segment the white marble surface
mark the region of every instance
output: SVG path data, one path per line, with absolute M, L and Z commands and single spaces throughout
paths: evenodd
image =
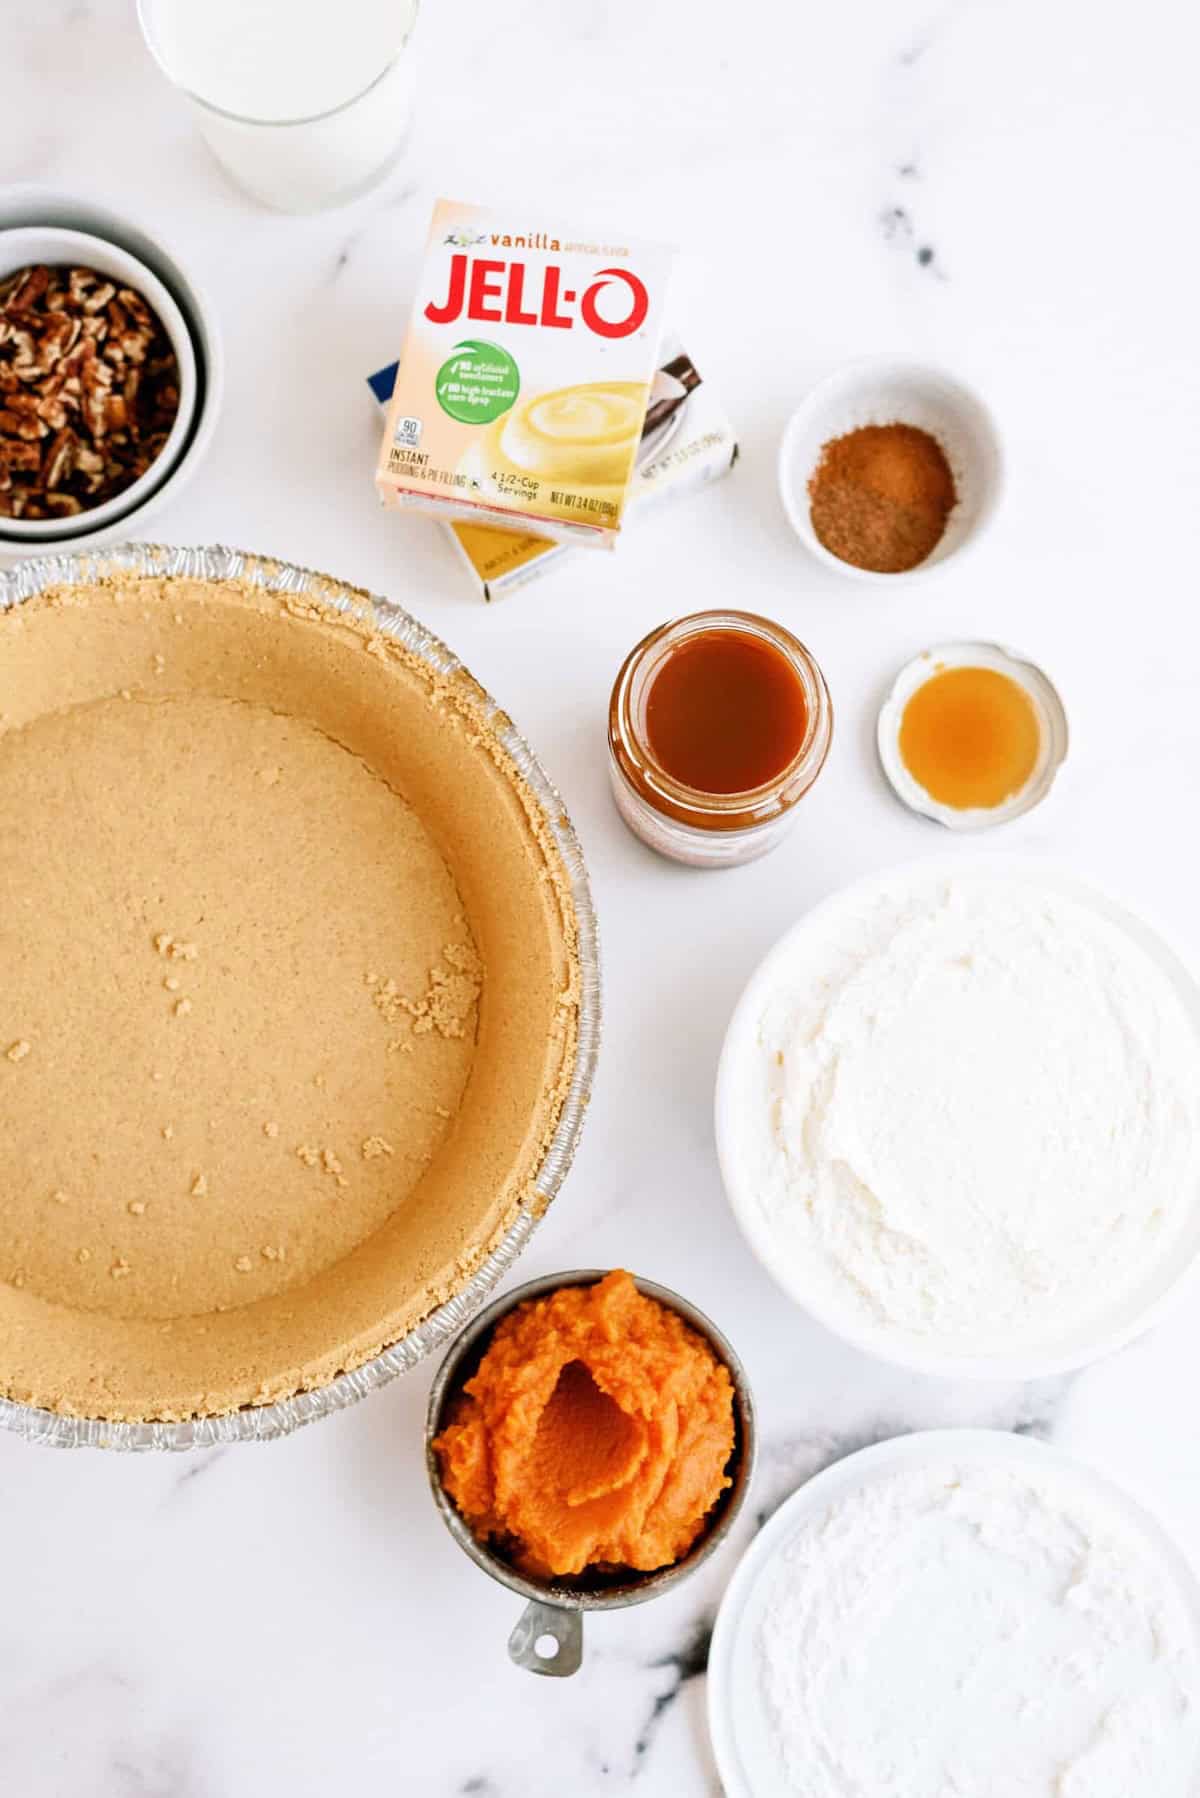
M 998 636 L 1040 657 L 1062 686 L 1074 728 L 1073 757 L 1052 801 L 1003 840 L 1110 882 L 1200 949 L 1196 570 L 1200 426 L 1194 190 L 1200 151 L 1197 15 L 1166 0 L 1135 7 L 854 0 L 844 6 L 536 0 L 424 0 L 420 129 L 410 164 L 350 209 L 302 220 L 263 214 L 227 185 L 139 46 L 131 0 L 42 0 L 4 9 L 0 172 L 105 197 L 167 234 L 215 294 L 227 338 L 230 392 L 211 460 L 155 532 L 174 543 L 227 541 L 323 567 L 404 601 L 442 632 L 515 713 L 564 791 L 589 854 L 604 936 L 607 1020 L 601 1071 L 580 1159 L 518 1277 L 585 1263 L 623 1263 L 685 1291 L 724 1325 L 745 1357 L 760 1403 L 765 1448 L 752 1509 L 764 1514 L 811 1469 L 864 1440 L 951 1420 L 1044 1432 L 1139 1490 L 1200 1553 L 1200 1449 L 1190 1404 L 1200 1343 L 1194 1304 L 1127 1352 L 1070 1380 L 1013 1390 L 908 1377 L 850 1351 L 792 1310 L 748 1255 L 723 1200 L 711 1146 L 710 1093 L 722 1029 L 739 988 L 766 947 L 807 904 L 860 872 L 946 844 L 886 792 L 872 757 L 872 714 L 886 678 L 912 651 L 946 633 Z M 736 1548 L 667 1601 L 591 1622 L 585 1671 L 562 1684 L 517 1673 L 503 1650 L 518 1604 L 460 1555 L 431 1508 L 420 1457 L 425 1371 L 280 1444 L 174 1459 L 64 1455 L 1 1439 L 0 1792 L 19 1798 L 572 1798 L 622 1791 L 687 1798 L 717 1791 L 704 1723 L 704 1637 Z M 376 430 L 362 376 L 395 354 L 431 198 L 526 199 L 684 246 L 675 311 L 701 368 L 724 392 L 741 430 L 742 463 L 720 489 L 641 526 L 613 560 L 581 553 L 546 580 L 487 610 L 473 596 L 437 527 L 377 511 L 369 481 Z M 635 638 L 666 615 L 721 600 L 774 613 L 808 640 L 827 671 L 839 718 L 834 754 L 792 840 L 771 859 L 734 874 L 693 874 L 657 862 L 625 835 L 607 802 L 601 720 L 614 667 Z M 978 382 L 997 404 L 1010 453 L 1010 492 L 992 537 L 961 571 L 889 598 L 815 568 L 791 539 L 774 491 L 774 454 L 788 406 L 831 361 L 887 347 L 933 354 Z

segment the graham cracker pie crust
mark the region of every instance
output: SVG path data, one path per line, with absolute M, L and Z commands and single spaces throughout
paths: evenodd
M 364 619 L 248 582 L 114 572 L 99 580 L 53 588 L 0 613 L 0 1394 L 66 1416 L 133 1422 L 211 1417 L 318 1388 L 398 1341 L 467 1283 L 522 1211 L 538 1207 L 536 1179 L 572 1082 L 581 993 L 577 925 L 569 880 L 542 805 L 501 742 L 491 705 L 465 670 L 443 673 Z

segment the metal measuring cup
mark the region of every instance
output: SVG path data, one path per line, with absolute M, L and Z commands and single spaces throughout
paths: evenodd
M 732 1483 L 721 1496 L 704 1531 L 686 1555 L 673 1565 L 651 1572 L 583 1576 L 540 1582 L 521 1574 L 488 1545 L 479 1541 L 445 1492 L 433 1444 L 442 1427 L 447 1406 L 474 1372 L 500 1319 L 517 1305 L 568 1287 L 599 1283 L 607 1270 L 579 1269 L 530 1281 L 490 1303 L 459 1335 L 440 1367 L 430 1393 L 425 1426 L 426 1464 L 432 1492 L 445 1524 L 461 1549 L 488 1575 L 528 1601 L 508 1640 L 509 1656 L 518 1667 L 544 1676 L 567 1677 L 578 1671 L 583 1659 L 583 1612 L 621 1609 L 660 1596 L 692 1573 L 714 1553 L 729 1532 L 745 1500 L 752 1477 L 756 1446 L 753 1400 L 742 1363 L 723 1333 L 700 1311 L 676 1293 L 649 1280 L 634 1278 L 639 1292 L 677 1313 L 711 1348 L 728 1370 L 734 1387 L 734 1449 L 728 1469 Z M 548 1653 L 538 1648 L 548 1637 L 554 1646 Z

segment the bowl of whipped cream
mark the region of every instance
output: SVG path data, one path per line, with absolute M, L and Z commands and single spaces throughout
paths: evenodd
M 1036 1377 L 1083 1365 L 1139 1335 L 1181 1291 L 1200 1260 L 1200 989 L 1178 954 L 1133 912 L 1075 877 L 1026 860 L 957 857 L 910 864 L 856 883 L 810 910 L 764 958 L 735 1009 L 722 1052 L 716 1091 L 716 1144 L 728 1199 L 750 1245 L 783 1290 L 817 1320 L 863 1350 L 916 1370 L 960 1377 Z

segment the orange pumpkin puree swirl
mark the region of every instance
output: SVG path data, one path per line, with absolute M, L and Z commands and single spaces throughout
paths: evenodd
M 451 1408 L 449 1421 L 434 1443 L 445 1489 L 477 1537 L 498 1546 L 523 1571 L 535 1577 L 574 1575 L 599 1566 L 646 1571 L 671 1565 L 689 1550 L 730 1479 L 727 1470 L 734 1448 L 732 1378 L 709 1344 L 668 1307 L 639 1293 L 630 1274 L 617 1270 L 592 1287 L 568 1287 L 518 1307 L 498 1324 L 480 1365 Z

